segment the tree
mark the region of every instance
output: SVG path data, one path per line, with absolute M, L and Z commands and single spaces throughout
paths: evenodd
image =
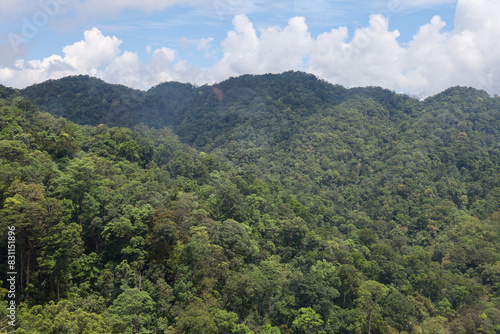
M 343 296 L 343 300 L 342 307 L 346 307 L 347 295 L 351 296 L 350 303 L 352 303 L 352 297 L 356 292 L 360 285 L 362 280 L 362 276 L 361 272 L 356 269 L 353 265 L 345 264 L 339 267 L 338 276 L 340 280 L 340 288 L 342 292 Z
M 31 272 L 32 261 L 38 256 L 42 238 L 47 235 L 49 229 L 60 222 L 68 222 L 71 214 L 71 208 L 69 200 L 58 200 L 54 198 L 45 198 L 45 187 L 39 184 L 19 182 L 12 184 L 10 192 L 15 194 L 6 199 L 3 209 L 0 212 L 2 227 L 6 229 L 9 226 L 14 226 L 21 245 L 21 264 L 24 268 L 26 276 L 25 284 L 26 298 L 29 299 Z
M 210 311 L 204 303 L 200 299 L 196 299 L 194 302 L 190 303 L 188 307 L 176 318 L 176 322 L 175 327 L 183 333 L 190 334 L 206 333 L 207 334 L 214 334 L 218 333 L 218 329 L 213 316 Z M 220 314 L 216 315 L 216 319 L 220 320 Z M 229 323 L 228 325 L 230 328 L 231 326 Z
M 318 260 L 315 264 L 310 267 L 310 272 L 299 278 L 297 285 L 297 298 L 299 305 L 305 307 L 303 308 L 311 307 L 317 312 L 326 320 L 330 317 L 334 304 L 334 302 L 340 295 L 337 289 L 339 287 L 340 283 L 336 267 L 326 260 Z
M 61 175 L 56 182 L 57 186 L 56 193 L 63 198 L 68 198 L 72 200 L 76 210 L 76 220 L 81 223 L 83 211 L 83 203 L 86 195 L 90 192 L 99 176 L 96 172 L 96 165 L 90 158 L 76 158 L 71 161 L 67 169 L 67 173 Z
M 444 326 L 443 326 L 446 320 L 446 318 L 439 316 L 438 317 L 428 318 L 422 325 L 422 333 L 425 334 L 444 334 L 445 332 Z
M 22 110 L 24 114 L 27 118 L 32 118 L 35 114 L 38 111 L 36 106 L 29 100 L 26 100 L 20 97 L 18 97 L 13 100 L 16 102 L 16 107 Z
M 257 255 L 258 249 L 247 234 L 243 225 L 231 219 L 229 219 L 217 225 L 217 231 L 214 237 L 215 243 L 223 247 L 225 254 L 230 260 L 236 257 L 251 260 Z
M 299 330 L 299 333 L 304 334 L 323 333 L 320 330 L 323 324 L 323 320 L 322 320 L 320 315 L 315 312 L 310 306 L 306 308 L 300 308 L 299 313 L 293 322 L 293 326 Z
M 176 214 L 174 210 L 157 209 L 154 216 L 151 232 L 146 239 L 146 243 L 149 249 L 148 255 L 150 260 L 154 263 L 157 263 L 171 256 L 178 242 L 183 243 L 188 240 L 188 233 L 179 224 L 175 222 Z
M 190 230 L 191 234 L 191 238 L 183 250 L 183 256 L 185 263 L 189 265 L 190 273 L 188 277 L 183 277 L 194 283 L 201 283 L 200 288 L 204 291 L 209 291 L 219 277 L 225 274 L 225 270 L 227 270 L 227 264 L 222 253 L 223 252 L 222 247 L 212 244 L 206 226 L 192 226 Z
M 24 307 L 20 309 L 18 327 L 16 333 L 35 334 L 55 333 L 76 334 L 105 334 L 110 333 L 110 329 L 100 314 L 91 313 L 83 310 L 67 300 L 61 300 L 56 304 L 52 301 L 43 306 L 37 305 L 31 308 Z
M 415 307 L 410 299 L 409 299 L 396 289 L 394 288 L 387 297 L 384 302 L 382 314 L 384 315 L 387 323 L 398 330 L 401 331 L 411 332 L 413 326 L 416 322 L 416 312 Z
M 238 328 L 238 315 L 233 312 L 231 312 L 214 307 L 209 310 L 215 323 L 218 329 L 218 334 L 230 334 L 235 333 L 233 334 L 239 333 Z
M 62 222 L 50 228 L 48 235 L 40 239 L 42 246 L 40 256 L 38 262 L 42 270 L 47 271 L 50 276 L 54 278 L 56 287 L 56 293 L 57 299 L 60 299 L 60 286 L 62 282 L 64 287 L 71 278 L 71 264 L 83 254 L 83 242 L 81 238 L 82 231 L 82 227 L 75 223 L 68 224 Z
M 28 161 L 28 153 L 26 144 L 21 141 L 17 140 L 0 140 L 0 158 L 4 159 L 10 162 L 18 162 L 24 164 Z
M 152 316 L 155 304 L 147 292 L 141 291 L 137 288 L 129 288 L 119 295 L 109 308 L 110 315 L 109 319 L 109 323 L 112 328 L 114 333 L 123 333 L 129 331 L 133 333 L 140 333 L 150 325 L 152 321 Z
M 362 308 L 366 309 L 368 316 L 368 334 L 370 334 L 371 329 L 372 315 L 373 311 L 378 309 L 379 307 L 377 304 L 380 300 L 388 294 L 389 290 L 385 285 L 375 281 L 370 280 L 365 282 L 358 288 L 358 297 L 357 301 Z

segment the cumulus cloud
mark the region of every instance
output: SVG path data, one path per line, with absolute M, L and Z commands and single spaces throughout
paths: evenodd
M 61 55 L 54 55 L 42 60 L 18 61 L 10 67 L 0 68 L 0 82 L 15 87 L 23 87 L 29 84 L 72 74 L 91 74 L 110 82 L 124 84 L 135 88 L 146 89 L 161 82 L 172 80 L 200 84 L 220 81 L 229 77 L 248 73 L 253 74 L 276 73 L 292 69 L 305 70 L 333 83 L 341 84 L 349 87 L 375 85 L 425 96 L 437 93 L 451 86 L 462 85 L 484 89 L 493 94 L 500 94 L 500 48 L 497 41 L 500 30 L 500 2 L 492 0 L 458 0 L 454 30 L 446 30 L 446 23 L 437 15 L 417 31 L 410 42 L 403 44 L 398 40 L 399 31 L 390 29 L 387 17 L 380 15 L 371 15 L 368 26 L 357 29 L 350 35 L 347 28 L 339 27 L 312 38 L 304 17 L 292 17 L 286 26 L 257 29 L 246 15 L 236 15 L 233 20 L 233 28 L 220 43 L 221 57 L 211 65 L 202 68 L 181 58 L 177 50 L 165 47 L 154 50 L 149 48 L 146 64 L 142 63 L 137 53 L 119 50 L 123 41 L 114 36 L 105 36 L 96 28 L 86 31 L 83 40 L 64 48 Z M 216 47 L 212 37 L 189 42 L 198 52 L 203 53 Z
M 403 49 L 396 40 L 399 35 L 399 31 L 389 31 L 387 19 L 381 15 L 371 15 L 370 20 L 370 26 L 356 30 L 351 41 L 347 43 L 347 28 L 336 29 L 318 36 L 314 43 L 309 62 L 309 71 L 332 82 L 339 83 L 349 86 L 355 86 L 378 85 L 387 86 L 403 80 L 401 73 Z
M 177 80 L 182 82 L 182 79 L 173 75 L 172 70 L 172 64 L 175 60 L 177 56 L 177 52 L 175 50 L 168 48 L 164 47 L 154 51 L 150 64 L 146 68 L 147 74 L 148 74 L 144 83 L 145 87 L 152 86 L 160 82 L 171 81 Z
M 120 84 L 125 85 L 131 87 L 141 87 L 142 83 L 141 77 L 143 76 L 142 69 L 137 53 L 131 52 L 126 51 L 121 55 L 115 58 L 106 68 L 102 76 L 104 80 L 110 83 Z
M 122 41 L 115 37 L 105 36 L 96 28 L 93 29 L 84 33 L 84 40 L 78 42 L 63 48 L 63 52 L 65 55 L 65 60 L 70 64 L 78 71 L 85 72 L 93 68 L 99 68 L 113 60 L 119 53 L 119 47 Z
M 500 24 L 496 18 L 500 13 L 500 3 L 488 0 L 460 0 L 457 7 L 455 22 L 455 29 L 451 32 L 442 31 L 446 24 L 438 17 L 434 17 L 429 24 L 422 26 L 409 45 L 404 60 L 411 72 L 409 76 L 411 89 L 426 90 L 431 94 L 444 89 L 452 85 L 465 85 L 484 89 L 491 93 L 500 93 L 500 88 L 498 84 L 500 49 L 495 42 L 500 31 Z
M 289 20 L 288 25 L 284 29 L 273 27 L 261 30 L 259 37 L 252 23 L 245 15 L 237 15 L 233 21 L 234 29 L 227 34 L 227 38 L 222 43 L 224 53 L 222 59 L 210 69 L 215 79 L 219 80 L 244 73 L 255 74 L 273 72 L 280 72 L 291 69 L 301 69 L 304 64 L 304 58 L 308 53 L 310 49 L 311 37 L 304 19 L 300 17 L 296 17 Z
M 114 36 L 104 36 L 99 29 L 95 28 L 84 32 L 84 39 L 62 49 L 63 56 L 55 54 L 41 60 L 17 60 L 12 67 L 0 68 L 0 83 L 10 86 L 20 88 L 47 80 L 60 78 L 65 76 L 81 74 L 98 77 L 108 82 L 120 84 L 139 89 L 146 89 L 161 82 L 172 80 L 198 82 L 205 80 L 199 68 L 181 60 L 177 61 L 177 51 L 169 48 L 163 47 L 152 51 L 149 46 L 149 53 L 153 52 L 149 64 L 143 66 L 136 52 L 127 51 L 121 52 L 120 47 L 122 41 Z
M 370 16 L 370 26 L 356 30 L 352 39 L 347 41 L 347 30 L 343 27 L 318 36 L 314 43 L 308 70 L 329 81 L 349 86 L 379 85 L 398 91 L 404 91 L 419 94 L 423 97 L 433 94 L 455 85 L 471 86 L 486 90 L 492 94 L 500 94 L 500 49 L 495 41 L 500 31 L 500 22 L 496 19 L 500 14 L 500 3 L 492 0 L 459 0 L 457 6 L 454 31 L 445 31 L 446 23 L 438 16 L 433 17 L 429 23 L 422 26 L 407 45 L 402 45 L 397 39 L 400 33 L 388 29 L 387 19 L 379 15 Z
M 28 61 L 20 60 L 16 61 L 13 67 L 0 69 L 0 81 L 15 87 L 22 87 L 49 79 L 59 78 L 70 75 L 81 74 L 86 74 L 96 76 L 102 76 L 102 69 L 116 61 L 121 60 L 116 57 L 120 54 L 119 47 L 122 41 L 115 37 L 104 36 L 96 27 L 84 33 L 84 39 L 71 45 L 64 47 L 62 51 L 64 56 L 57 55 L 55 54 L 42 60 L 34 60 Z

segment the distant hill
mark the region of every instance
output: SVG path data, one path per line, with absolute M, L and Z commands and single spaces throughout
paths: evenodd
M 213 130 L 220 131 L 247 121 L 252 116 L 264 113 L 266 118 L 292 118 L 296 116 L 310 114 L 319 110 L 335 106 L 350 98 L 371 98 L 389 109 L 398 108 L 411 98 L 380 88 L 358 88 L 349 90 L 339 85 L 333 85 L 319 79 L 312 75 L 300 72 L 287 72 L 282 74 L 248 75 L 230 79 L 215 85 L 198 87 L 188 84 L 169 82 L 158 85 L 145 92 L 131 89 L 124 86 L 108 84 L 99 79 L 86 76 L 74 76 L 56 80 L 52 80 L 23 89 L 21 93 L 42 109 L 56 116 L 64 117 L 79 124 L 119 126 L 132 127 L 141 123 L 154 127 L 172 126 L 177 134 L 187 142 L 203 146 L 206 141 L 199 129 L 193 131 L 193 127 L 202 127 L 203 133 Z M 287 113 L 287 109 L 294 110 Z
M 78 331 L 97 333 L 152 332 L 187 333 L 343 333 L 478 333 L 500 333 L 500 98 L 472 88 L 454 87 L 423 101 L 377 87 L 345 89 L 299 71 L 280 74 L 246 75 L 202 87 L 172 82 L 161 84 L 145 92 L 83 76 L 50 81 L 19 91 L 0 86 L 0 229 L 5 233 L 14 225 L 20 282 L 16 299 L 28 303 L 18 314 L 21 331 L 47 333 Z M 7 282 L 8 256 L 0 258 L 0 281 Z M 7 249 L 10 239 L 1 238 L 0 249 Z
M 349 89 L 328 83 L 310 74 L 299 72 L 286 72 L 282 74 L 246 75 L 229 79 L 218 84 L 198 87 L 188 84 L 169 82 L 158 85 L 145 92 L 107 83 L 87 76 L 79 76 L 50 81 L 26 88 L 20 92 L 42 109 L 80 124 L 134 127 L 141 124 L 156 128 L 170 127 L 181 141 L 206 152 L 224 156 L 239 166 L 258 162 L 261 173 L 282 177 L 290 174 L 294 176 L 286 181 L 290 190 L 304 195 L 303 183 L 318 184 L 306 191 L 315 197 L 329 198 L 332 189 L 380 178 L 384 184 L 365 184 L 366 196 L 383 196 L 383 188 L 395 184 L 419 180 L 421 187 L 431 183 L 447 181 L 450 176 L 463 182 L 462 190 L 452 194 L 447 185 L 441 194 L 459 205 L 463 194 L 467 194 L 469 207 L 485 195 L 484 189 L 500 186 L 494 170 L 488 169 L 489 164 L 500 164 L 500 158 L 496 151 L 500 134 L 500 97 L 492 98 L 485 92 L 471 88 L 455 87 L 422 101 L 378 87 L 353 88 Z M 363 208 L 374 216 L 382 202 L 374 199 Z M 491 213 L 492 207 L 478 212 Z M 484 190 L 469 192 L 474 187 Z
M 0 99 L 10 99 L 15 96 L 19 94 L 18 91 L 15 90 L 11 88 L 0 85 Z

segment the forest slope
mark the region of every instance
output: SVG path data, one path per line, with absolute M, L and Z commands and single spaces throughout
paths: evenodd
M 16 226 L 19 253 L 20 329 L 50 333 L 84 324 L 86 332 L 227 333 L 366 333 L 371 318 L 371 333 L 500 333 L 500 99 L 474 89 L 455 87 L 422 101 L 376 87 L 348 89 L 330 84 L 298 71 L 278 75 L 242 76 L 211 86 L 196 87 L 186 84 L 166 83 L 143 92 L 85 77 L 71 77 L 44 83 L 19 91 L 0 88 L 0 217 L 2 232 L 9 226 Z

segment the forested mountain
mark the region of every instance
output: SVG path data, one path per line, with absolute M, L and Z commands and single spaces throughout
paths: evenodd
M 210 86 L 196 87 L 188 84 L 164 83 L 144 92 L 82 76 L 46 82 L 18 91 L 0 86 L 0 217 L 2 232 L 15 225 L 18 274 L 18 332 L 26 333 L 368 333 L 500 333 L 500 98 L 471 88 L 454 87 L 423 101 L 376 87 L 346 89 L 297 71 L 277 75 L 241 76 Z M 7 258 L 1 258 L 1 279 L 6 288 Z M 7 249 L 7 240 L 1 240 L 0 248 Z

